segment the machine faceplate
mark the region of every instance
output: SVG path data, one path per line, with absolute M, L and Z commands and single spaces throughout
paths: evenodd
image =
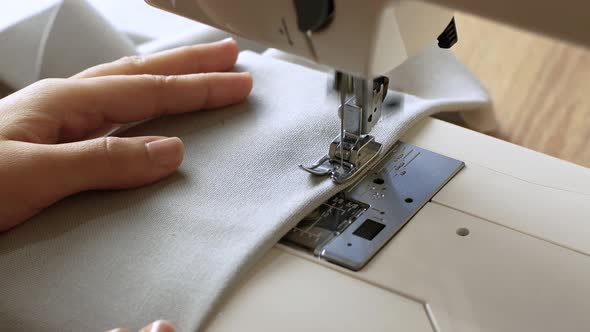
M 355 271 L 360 270 L 434 195 L 464 167 L 463 162 L 402 142 L 398 142 L 387 157 L 379 164 L 363 179 L 346 191 L 340 193 L 324 203 L 305 218 L 280 241 L 303 248 L 316 256 Z

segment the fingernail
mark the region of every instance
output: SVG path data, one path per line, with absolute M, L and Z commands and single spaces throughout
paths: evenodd
M 229 37 L 227 38 L 226 38 L 220 41 L 220 43 L 226 43 L 232 41 L 234 41 L 234 38 L 233 37 Z
M 182 159 L 183 153 L 183 143 L 179 138 L 175 137 L 171 137 L 147 143 L 146 147 L 150 160 L 155 164 L 159 166 L 168 167 L 178 165 Z
M 162 324 L 162 321 L 157 321 L 152 324 L 151 331 L 149 332 L 166 332 L 170 330 Z
M 241 76 L 252 79 L 252 74 L 249 72 L 242 72 L 238 73 L 242 75 Z
M 159 320 L 141 329 L 140 332 L 174 332 L 175 330 L 173 326 L 169 323 L 167 321 Z

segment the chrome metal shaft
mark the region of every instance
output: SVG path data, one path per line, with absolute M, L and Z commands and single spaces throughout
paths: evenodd
M 340 85 L 340 110 L 341 114 L 340 143 L 340 167 L 343 168 L 344 166 L 344 142 L 345 132 L 344 128 L 345 120 L 345 106 L 348 87 L 348 81 L 349 77 L 345 74 L 342 74 Z

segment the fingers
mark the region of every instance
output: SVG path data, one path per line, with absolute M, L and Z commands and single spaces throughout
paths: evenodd
M 0 126 L 0 136 L 13 140 L 48 144 L 68 142 L 87 138 L 112 126 L 148 119 L 161 115 L 189 112 L 205 108 L 214 108 L 238 103 L 246 99 L 252 88 L 252 76 L 248 73 L 211 73 L 176 76 L 139 75 L 131 76 L 110 76 L 87 79 L 54 79 L 44 80 L 22 90 L 4 102 L 13 105 L 6 105 L 3 115 L 6 119 Z
M 95 189 L 119 189 L 136 187 L 154 182 L 175 172 L 183 160 L 184 147 L 180 139 L 153 136 L 143 137 L 121 138 L 111 137 L 73 143 L 53 145 L 36 144 L 10 141 L 0 141 L 0 151 L 11 158 L 0 159 L 4 190 L 0 192 L 0 199 L 3 203 L 0 207 L 0 233 L 23 222 L 52 204 L 74 193 Z
M 82 128 L 93 129 L 92 122 L 96 125 L 106 122 L 117 123 L 125 123 L 142 120 L 160 115 L 182 113 L 205 108 L 216 108 L 240 102 L 247 98 L 252 88 L 252 76 L 248 73 L 212 73 L 177 76 L 161 76 L 147 75 L 125 76 L 111 76 L 80 80 L 64 80 L 53 99 L 60 102 L 50 109 L 59 112 L 66 112 L 61 118 L 65 121 L 76 121 L 70 123 L 72 130 Z M 91 122 L 84 124 L 84 120 Z
M 251 91 L 252 85 L 252 76 L 248 73 L 210 73 L 208 74 L 196 74 L 180 76 L 158 76 L 150 75 L 128 76 L 116 76 L 104 77 L 86 80 L 81 87 L 81 97 L 87 100 L 98 100 L 106 119 L 119 123 L 139 120 L 159 115 L 181 113 L 200 109 L 215 108 L 243 101 Z M 121 110 L 127 110 L 126 114 Z
M 45 146 L 44 154 L 51 163 L 53 182 L 58 182 L 52 185 L 58 190 L 55 194 L 56 200 L 77 192 L 95 189 L 120 189 L 136 187 L 154 182 L 175 172 L 183 160 L 184 148 L 182 141 L 178 138 L 169 138 L 153 136 L 127 138 L 107 137 L 86 141 L 49 146 Z
M 63 198 L 78 192 L 95 189 L 119 189 L 136 187 L 154 182 L 176 171 L 183 159 L 184 147 L 179 138 L 147 137 L 121 138 L 110 137 L 73 143 L 54 145 L 47 145 L 8 141 L 0 142 L 4 153 L 11 156 L 11 159 L 0 160 L 4 180 L 3 185 L 6 190 L 0 192 L 0 199 L 4 204 L 0 206 L 0 233 L 18 225 Z
M 86 78 L 111 75 L 137 75 L 141 74 L 164 75 L 181 75 L 195 73 L 200 73 L 226 71 L 232 68 L 236 61 L 238 54 L 238 48 L 237 43 L 233 40 L 225 40 L 219 42 L 179 48 L 147 56 L 136 56 L 126 57 L 111 63 L 96 66 L 86 70 L 72 77 L 75 78 Z
M 0 135 L 8 139 L 39 143 L 60 143 L 95 137 L 114 126 L 147 119 L 160 115 L 194 111 L 199 109 L 220 107 L 244 101 L 252 89 L 252 76 L 247 73 L 213 73 L 185 74 L 195 72 L 204 72 L 230 69 L 235 62 L 238 50 L 235 41 L 221 42 L 178 49 L 143 58 L 128 59 L 93 68 L 70 79 L 48 79 L 40 81 L 2 100 L 4 111 L 1 115 L 7 119 L 4 126 L 0 126 Z

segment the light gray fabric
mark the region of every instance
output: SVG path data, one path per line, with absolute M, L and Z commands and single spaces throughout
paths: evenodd
M 498 124 L 490 102 L 487 107 L 483 107 L 477 110 L 472 109 L 466 112 L 454 112 L 443 118 L 447 121 L 457 123 L 477 131 L 485 133 L 491 133 L 497 130 Z M 420 66 L 406 64 L 384 75 L 390 77 L 392 87 L 406 91 L 402 89 L 412 88 L 407 82 L 417 83 L 416 79 L 412 77 Z M 334 70 L 324 65 L 321 65 L 295 55 L 271 48 L 262 53 L 266 56 L 269 56 L 292 63 L 328 73 Z M 436 65 L 446 65 L 446 57 L 427 58 L 428 63 L 426 67 L 430 70 Z M 433 84 L 446 84 L 446 77 L 440 75 L 432 78 Z M 440 72 L 448 76 L 449 81 L 453 79 L 454 74 L 446 70 Z M 423 94 L 425 86 L 420 86 L 425 82 L 420 82 L 416 88 Z M 409 60 L 415 63 L 417 60 Z M 426 61 L 423 59 L 418 61 Z
M 127 55 L 135 54 L 135 47 L 125 35 L 120 33 L 103 17 L 84 0 L 20 0 L 0 3 L 0 41 L 0 79 L 15 89 L 19 89 L 40 79 L 48 77 L 67 77 L 96 64 L 108 62 Z M 7 11 L 8 15 L 3 14 Z
M 159 10 L 148 5 L 141 0 L 125 1 L 111 0 L 85 0 L 20 0 L 0 2 L 0 80 L 15 89 L 20 89 L 38 80 L 49 77 L 67 77 L 95 65 L 116 60 L 122 57 L 137 54 L 147 54 L 181 46 L 217 41 L 232 36 L 224 31 Z M 265 47 L 241 38 L 236 38 L 242 50 L 264 51 Z M 134 45 L 132 41 L 139 43 Z
M 185 161 L 177 174 L 157 184 L 134 190 L 84 193 L 65 200 L 15 230 L 0 236 L 0 331 L 98 331 L 117 326 L 136 328 L 154 319 L 163 318 L 173 321 L 181 331 L 197 330 L 230 285 L 306 214 L 341 189 L 328 179 L 314 177 L 297 168 L 299 163 L 310 164 L 326 153 L 329 142 L 337 135 L 339 128 L 335 96 L 326 93 L 331 76 L 307 68 L 245 51 L 240 56 L 237 70 L 250 70 L 253 74 L 255 85 L 248 102 L 228 108 L 158 119 L 133 130 L 131 134 L 146 133 L 182 137 L 186 147 Z M 381 121 L 372 132 L 387 150 L 412 123 L 435 111 L 477 109 L 488 105 L 488 97 L 477 81 L 450 53 L 433 48 L 398 70 L 393 86 L 415 95 L 391 93 Z

